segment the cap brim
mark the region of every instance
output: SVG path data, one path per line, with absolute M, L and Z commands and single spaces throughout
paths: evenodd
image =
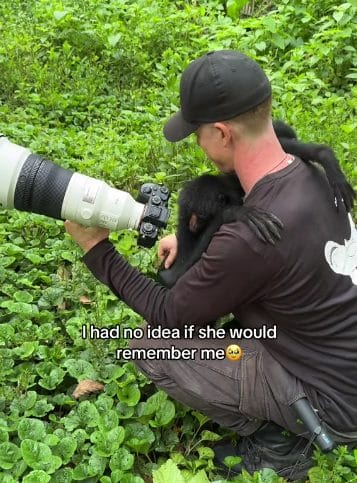
M 179 141 L 190 135 L 192 133 L 196 131 L 200 125 L 199 123 L 192 123 L 185 121 L 182 115 L 181 110 L 176 113 L 168 120 L 163 129 L 164 136 L 168 141 L 175 142 Z

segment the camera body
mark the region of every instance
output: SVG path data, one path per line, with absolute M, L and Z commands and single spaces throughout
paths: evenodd
M 159 233 L 159 229 L 166 226 L 170 214 L 167 206 L 170 195 L 169 190 L 165 186 L 152 183 L 146 183 L 141 186 L 137 200 L 140 203 L 146 204 L 139 229 L 139 234 L 138 243 L 140 246 L 151 247 L 157 239 Z
M 12 143 L 4 136 L 0 134 L 0 209 L 14 209 L 45 215 L 57 219 L 68 219 L 86 226 L 94 226 L 106 228 L 113 231 L 127 228 L 139 230 L 138 245 L 149 247 L 155 243 L 160 229 L 167 224 L 169 213 L 167 203 L 170 195 L 166 187 L 148 183 L 144 184 L 140 190 L 138 202 L 129 193 L 113 188 L 104 182 L 61 167 L 21 146 Z

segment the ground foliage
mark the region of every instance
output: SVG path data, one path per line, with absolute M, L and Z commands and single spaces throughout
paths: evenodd
M 212 49 L 236 48 L 259 60 L 274 84 L 274 115 L 291 122 L 303 140 L 329 143 L 336 151 L 348 178 L 357 186 L 356 149 L 356 69 L 355 28 L 356 10 L 350 3 L 328 0 L 256 1 L 254 17 L 238 19 L 243 1 L 106 0 L 4 0 L 0 4 L 0 132 L 65 167 L 104 179 L 116 187 L 132 192 L 147 179 L 166 183 L 175 191 L 183 180 L 213 169 L 191 139 L 175 145 L 163 141 L 162 122 L 177 108 L 179 75 L 190 60 Z M 77 481 L 111 483 L 220 481 L 213 469 L 211 445 L 223 434 L 206 417 L 169 399 L 162 391 L 156 391 L 131 363 L 117 364 L 114 358 L 115 349 L 126 345 L 126 340 L 82 340 L 81 325 L 137 327 L 141 319 L 93 279 L 81 261 L 81 253 L 64 233 L 63 223 L 37 215 L 3 210 L 0 216 L 0 480 L 5 483 L 21 481 L 29 483 Z M 342 447 L 326 457 L 316 454 L 316 466 L 309 472 L 309 481 L 318 483 L 357 481 L 357 456 Z M 112 235 L 112 240 L 131 263 L 150 275 L 154 272 L 155 252 L 136 248 L 135 234 L 126 231 Z M 91 379 L 105 383 L 105 392 L 77 401 L 70 396 L 78 380 Z M 269 469 L 253 476 L 244 474 L 233 481 L 248 482 L 283 482 Z M 175 213 L 175 195 L 171 204 Z

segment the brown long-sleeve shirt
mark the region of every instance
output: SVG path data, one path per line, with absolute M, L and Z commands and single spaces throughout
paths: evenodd
M 115 294 L 154 326 L 160 324 L 167 327 L 179 327 L 185 324 L 201 325 L 232 312 L 243 327 L 277 326 L 277 338 L 262 340 L 265 346 L 282 365 L 303 381 L 306 393 L 319 405 L 322 414 L 326 413 L 328 421 L 335 429 L 343 431 L 357 431 L 357 232 L 344 210 L 336 211 L 331 190 L 323 173 L 314 166 L 306 164 L 297 159 L 289 167 L 266 176 L 255 185 L 245 200 L 245 206 L 254 206 L 276 214 L 284 224 L 282 240 L 274 246 L 262 243 L 244 223 L 238 222 L 222 226 L 199 261 L 168 291 L 129 265 L 107 239 L 99 243 L 82 258 L 95 276 L 109 287 Z

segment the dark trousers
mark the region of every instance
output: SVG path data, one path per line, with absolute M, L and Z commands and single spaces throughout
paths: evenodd
M 136 365 L 157 387 L 163 390 L 173 398 L 205 414 L 220 425 L 234 430 L 242 436 L 249 435 L 256 431 L 265 419 L 272 421 L 294 433 L 307 435 L 304 427 L 297 419 L 295 411 L 289 406 L 300 398 L 305 396 L 301 381 L 283 368 L 265 349 L 259 340 L 233 340 L 228 336 L 224 339 L 148 339 L 145 335 L 142 339 L 130 341 L 130 349 L 141 348 L 150 349 L 175 347 L 180 349 L 187 348 L 196 348 L 195 358 L 191 360 L 136 360 Z M 232 361 L 226 358 L 222 360 L 202 360 L 199 353 L 202 348 L 224 349 L 232 343 L 238 344 L 244 352 L 239 361 Z

